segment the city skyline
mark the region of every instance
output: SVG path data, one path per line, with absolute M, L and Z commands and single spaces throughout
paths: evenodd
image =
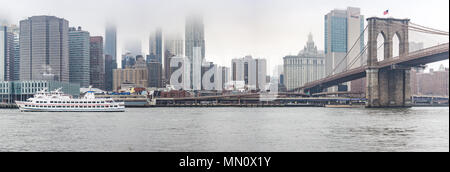
M 77 3 L 46 0 L 38 1 L 18 1 L 1 3 L 5 5 L 0 8 L 1 21 L 8 20 L 10 24 L 18 24 L 18 21 L 34 15 L 51 15 L 69 20 L 69 26 L 81 26 L 94 35 L 104 36 L 105 22 L 112 20 L 118 24 L 118 34 L 117 57 L 124 53 L 125 42 L 136 39 L 142 43 L 142 49 L 147 55 L 148 39 L 152 28 L 162 26 L 164 32 L 183 32 L 185 14 L 194 10 L 203 11 L 205 20 L 206 59 L 221 65 L 230 66 L 231 59 L 242 57 L 246 55 L 268 59 L 268 71 L 272 71 L 276 65 L 282 64 L 282 57 L 295 54 L 302 49 L 310 31 L 315 37 L 319 51 L 324 49 L 324 15 L 332 9 L 344 9 L 349 6 L 361 8 L 361 12 L 366 18 L 374 16 L 383 17 L 383 11 L 389 8 L 390 16 L 397 18 L 409 18 L 415 23 L 442 30 L 448 30 L 448 1 L 435 0 L 431 2 L 419 1 L 408 3 L 384 1 L 370 2 L 359 2 L 347 0 L 328 2 L 317 1 L 313 2 L 285 0 L 279 1 L 264 0 L 257 3 L 249 0 L 245 1 L 220 1 L 208 2 L 199 0 L 186 2 L 176 0 L 162 1 L 145 1 L 137 0 L 130 2 L 116 0 L 109 3 L 102 1 L 90 2 L 86 6 L 87 1 L 77 1 Z M 448 60 L 430 65 L 436 68 L 442 63 L 448 68 Z M 129 13 L 116 13 L 121 10 L 134 11 Z M 446 4 L 438 7 L 434 6 L 434 2 Z M 153 10 L 138 10 L 148 8 Z M 160 7 L 155 10 L 154 5 Z M 231 8 L 233 13 L 228 12 Z

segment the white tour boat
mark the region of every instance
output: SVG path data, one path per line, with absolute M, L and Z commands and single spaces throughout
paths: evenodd
M 62 89 L 57 89 L 57 90 L 49 92 L 45 90 L 40 91 L 31 98 L 27 99 L 27 101 L 15 101 L 21 112 L 125 112 L 125 107 L 124 102 L 116 102 L 111 98 L 95 98 L 94 92 L 90 91 L 87 92 L 84 97 L 77 99 L 72 98 L 72 96 L 64 94 L 60 91 Z

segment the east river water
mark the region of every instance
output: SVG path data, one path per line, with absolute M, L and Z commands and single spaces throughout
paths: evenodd
M 350 109 L 316 108 L 128 108 L 126 113 L 30 113 L 20 112 L 16 109 L 0 109 L 0 151 L 184 151 L 246 151 L 262 151 L 266 152 L 281 151 L 418 151 L 449 151 L 449 107 L 417 107 L 408 109 L 366 109 L 362 108 Z

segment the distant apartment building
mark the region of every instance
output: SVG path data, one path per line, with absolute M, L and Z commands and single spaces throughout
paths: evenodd
M 81 29 L 81 27 L 76 28 L 72 27 L 69 30 L 69 79 L 70 83 L 76 83 L 80 84 L 80 87 L 85 88 L 89 87 L 90 83 L 90 33 Z
M 323 51 L 318 51 L 315 45 L 313 40 L 313 36 L 311 34 L 308 36 L 308 40 L 307 44 L 301 52 L 295 56 L 287 56 L 283 58 L 284 64 L 284 78 L 283 79 L 285 83 L 287 90 L 292 90 L 296 88 L 300 87 L 309 82 L 315 81 L 325 77 L 325 59 Z
M 114 91 L 118 91 L 121 89 L 126 89 L 121 87 L 126 86 L 130 86 L 142 88 L 146 88 L 148 87 L 148 83 L 149 73 L 147 69 L 146 61 L 144 60 L 143 56 L 139 55 L 137 56 L 136 56 L 135 60 L 132 66 L 127 66 L 126 68 L 118 69 L 114 69 L 113 76 L 113 89 Z
M 242 81 L 246 86 L 249 90 L 260 90 L 265 89 L 266 82 L 267 68 L 266 60 L 264 59 L 253 59 L 252 56 L 246 56 L 246 57 L 238 59 L 233 59 L 231 64 L 232 68 L 231 81 L 236 82 Z
M 113 85 L 113 90 L 118 92 L 121 88 L 122 90 L 122 85 L 127 85 L 127 86 L 131 85 L 135 87 L 146 88 L 148 87 L 148 73 L 147 69 L 143 68 L 128 68 L 126 69 L 114 69 L 113 76 L 114 80 Z
M 27 19 L 20 21 L 20 80 L 51 80 L 63 82 L 69 82 L 69 38 L 68 33 L 69 29 L 67 20 L 51 16 L 34 16 Z
M 230 68 L 221 66 L 219 66 L 217 70 L 217 79 L 214 80 L 218 80 L 216 82 L 216 89 L 220 88 L 220 90 L 222 90 L 226 89 L 226 85 L 230 80 Z M 218 81 L 219 80 L 221 81 Z
M 438 96 L 449 96 L 449 69 L 442 66 L 438 69 L 440 70 L 435 71 L 431 69 L 430 72 L 424 72 L 423 70 L 419 69 L 412 69 L 411 72 L 411 81 L 410 79 L 411 85 L 411 90 L 413 95 Z
M 91 84 L 93 88 L 105 89 L 105 59 L 103 51 L 103 37 L 99 36 L 92 36 L 94 37 L 90 37 L 90 86 Z
M 325 54 L 326 76 L 336 74 L 348 69 L 352 69 L 361 66 L 364 62 L 364 57 L 357 59 L 360 53 L 364 48 L 364 37 L 359 37 L 364 30 L 364 16 L 360 14 L 360 8 L 348 7 L 346 10 L 340 10 L 336 9 L 331 11 L 325 15 Z M 341 90 L 337 89 L 340 87 L 333 87 L 328 91 L 361 91 L 365 88 L 360 84 L 364 82 L 360 78 L 359 80 L 351 81 L 355 84 L 349 82 L 342 84 L 346 86 L 341 88 L 347 87 L 347 89 Z M 356 88 L 352 89 L 353 84 Z

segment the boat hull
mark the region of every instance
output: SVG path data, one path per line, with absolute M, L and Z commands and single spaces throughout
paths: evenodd
M 99 109 L 94 108 L 90 109 L 66 109 L 62 108 L 58 109 L 48 108 L 31 108 L 19 107 L 19 110 L 22 112 L 125 112 L 125 108 L 117 108 Z

